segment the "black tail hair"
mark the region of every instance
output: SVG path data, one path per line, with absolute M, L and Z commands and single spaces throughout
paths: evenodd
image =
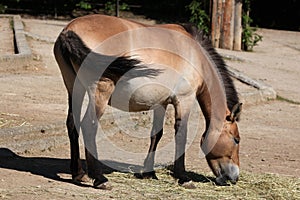
M 74 32 L 69 30 L 67 31 L 63 31 L 60 35 L 58 39 L 60 40 L 60 47 L 62 51 L 64 57 L 72 60 L 72 62 L 80 66 L 82 64 L 89 54 L 93 53 L 93 56 L 100 56 L 103 58 L 108 58 L 112 61 L 109 65 L 105 70 L 102 77 L 106 77 L 116 81 L 122 76 L 126 73 L 131 70 L 136 70 L 130 75 L 134 74 L 134 76 L 147 76 L 152 77 L 157 76 L 160 71 L 153 69 L 149 69 L 145 66 L 142 65 L 140 60 L 134 59 L 127 56 L 123 56 L 117 57 L 101 55 L 94 52 L 88 47 L 84 43 L 80 37 Z

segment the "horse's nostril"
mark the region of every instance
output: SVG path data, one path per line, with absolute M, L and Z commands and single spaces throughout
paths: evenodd
M 216 181 L 217 185 L 222 186 L 228 186 L 228 184 L 229 186 L 228 181 L 232 184 L 236 184 L 238 181 L 239 177 L 237 176 L 233 176 L 226 174 L 224 174 L 216 178 Z
M 221 176 L 219 177 L 217 177 L 216 180 L 215 179 L 217 185 L 222 186 L 227 186 L 228 184 L 227 183 L 227 179 L 225 177 Z
M 234 177 L 232 177 L 228 176 L 228 180 L 233 184 L 236 184 L 238 181 L 239 177 L 238 176 Z
M 232 184 L 236 184 L 238 180 L 238 179 L 234 180 L 230 180 L 230 181 Z

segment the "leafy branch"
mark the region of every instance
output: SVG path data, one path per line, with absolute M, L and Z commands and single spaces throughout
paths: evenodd
M 201 2 L 196 0 L 192 0 L 192 1 L 188 6 L 187 4 L 187 9 L 189 10 L 191 14 L 190 18 L 190 22 L 194 23 L 197 27 L 198 29 L 203 31 L 206 34 L 208 34 L 210 30 L 210 19 L 204 8 L 204 7 Z

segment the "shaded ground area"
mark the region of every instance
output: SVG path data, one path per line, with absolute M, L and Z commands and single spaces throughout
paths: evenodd
M 279 175 L 278 180 L 281 184 L 280 177 L 289 176 L 295 177 L 298 182 L 293 189 L 299 197 L 300 131 L 300 105 L 295 102 L 300 102 L 300 51 L 299 53 L 300 43 L 299 33 L 262 29 L 261 33 L 264 39 L 254 52 L 234 52 L 219 50 L 224 54 L 236 56 L 243 61 L 226 60 L 229 65 L 245 73 L 251 77 L 265 82 L 273 87 L 283 99 L 255 104 L 245 104 L 240 124 L 241 144 L 241 166 L 242 174 L 241 181 L 249 185 L 253 184 L 259 187 L 265 177 L 260 176 L 261 180 L 252 180 L 249 174 L 274 173 Z M 157 182 L 150 180 L 137 180 L 127 173 L 115 173 L 108 175 L 116 189 L 112 192 L 94 190 L 89 187 L 79 187 L 70 183 L 68 138 L 63 125 L 56 132 L 63 141 L 46 149 L 36 150 L 34 144 L 35 137 L 29 139 L 33 146 L 21 152 L 14 148 L 6 149 L 11 142 L 19 140 L 15 138 L 0 138 L 0 198 L 9 199 L 22 198 L 27 199 L 39 197 L 45 199 L 93 199 L 100 198 L 107 199 L 130 198 L 134 199 L 161 198 L 195 198 L 201 196 L 207 196 L 211 199 L 217 199 L 230 197 L 222 192 L 232 190 L 232 195 L 237 198 L 244 198 L 247 194 L 243 193 L 243 184 L 234 186 L 230 189 L 216 188 L 220 196 L 209 197 L 209 191 L 205 193 L 205 186 L 213 184 L 201 174 L 212 176 L 205 160 L 199 156 L 199 150 L 200 132 L 196 137 L 187 153 L 187 170 L 196 172 L 199 182 L 195 185 L 199 188 L 188 196 L 184 190 L 176 186 L 175 181 L 163 169 L 158 175 L 161 180 Z M 0 126 L 2 130 L 13 127 L 25 128 L 48 124 L 63 124 L 65 120 L 67 107 L 67 97 L 62 79 L 52 53 L 53 43 L 65 23 L 60 21 L 45 21 L 30 19 L 23 19 L 26 31 L 37 37 L 27 37 L 33 52 L 34 60 L 30 66 L 26 66 L 21 70 L 10 69 L 0 74 Z M 172 118 L 170 117 L 165 129 L 165 134 L 160 144 L 167 142 L 173 138 L 173 131 Z M 142 151 L 147 151 L 148 139 L 141 145 L 137 145 L 132 141 L 132 147 Z M 150 120 L 147 116 L 136 123 L 141 127 L 150 127 Z M 238 85 L 238 91 L 253 90 L 243 85 Z M 127 139 L 118 131 L 120 144 Z M 265 194 L 261 194 L 258 190 L 257 197 L 264 198 Z M 112 125 L 108 123 L 104 125 L 109 129 Z M 273 186 L 271 184 L 268 190 L 272 191 Z M 289 199 L 296 199 L 295 195 Z M 148 190 L 150 185 L 154 187 Z M 0 37 L 5 37 L 2 33 Z

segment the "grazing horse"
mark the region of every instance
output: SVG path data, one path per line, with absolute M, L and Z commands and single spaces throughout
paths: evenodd
M 54 48 L 55 57 L 61 71 L 68 93 L 69 107 L 67 121 L 67 126 L 71 149 L 71 171 L 73 181 L 80 182 L 85 180 L 86 176 L 81 163 L 79 153 L 78 133 L 81 128 L 83 135 L 88 172 L 88 176 L 94 180 L 93 184 L 95 188 L 109 189 L 108 179 L 103 175 L 103 166 L 98 161 L 97 147 L 95 139 L 99 120 L 103 114 L 107 105 L 129 112 L 135 112 L 153 110 L 153 126 L 151 132 L 151 141 L 149 151 L 144 163 L 143 169 L 137 176 L 141 178 L 157 178 L 153 167 L 156 147 L 163 134 L 163 123 L 167 105 L 172 104 L 175 110 L 175 148 L 174 175 L 180 185 L 191 181 L 185 172 L 185 153 L 187 137 L 187 124 L 194 101 L 199 104 L 205 119 L 205 131 L 202 137 L 200 146 L 205 154 L 209 166 L 215 175 L 217 184 L 223 185 L 230 181 L 234 184 L 239 178 L 239 144 L 240 138 L 237 123 L 241 108 L 236 90 L 226 68 L 224 61 L 211 46 L 209 40 L 205 37 L 195 27 L 170 24 L 150 26 L 124 19 L 102 15 L 89 15 L 72 20 L 62 31 L 55 43 Z M 81 120 L 81 110 L 84 97 L 87 92 L 89 100 L 84 117 Z

